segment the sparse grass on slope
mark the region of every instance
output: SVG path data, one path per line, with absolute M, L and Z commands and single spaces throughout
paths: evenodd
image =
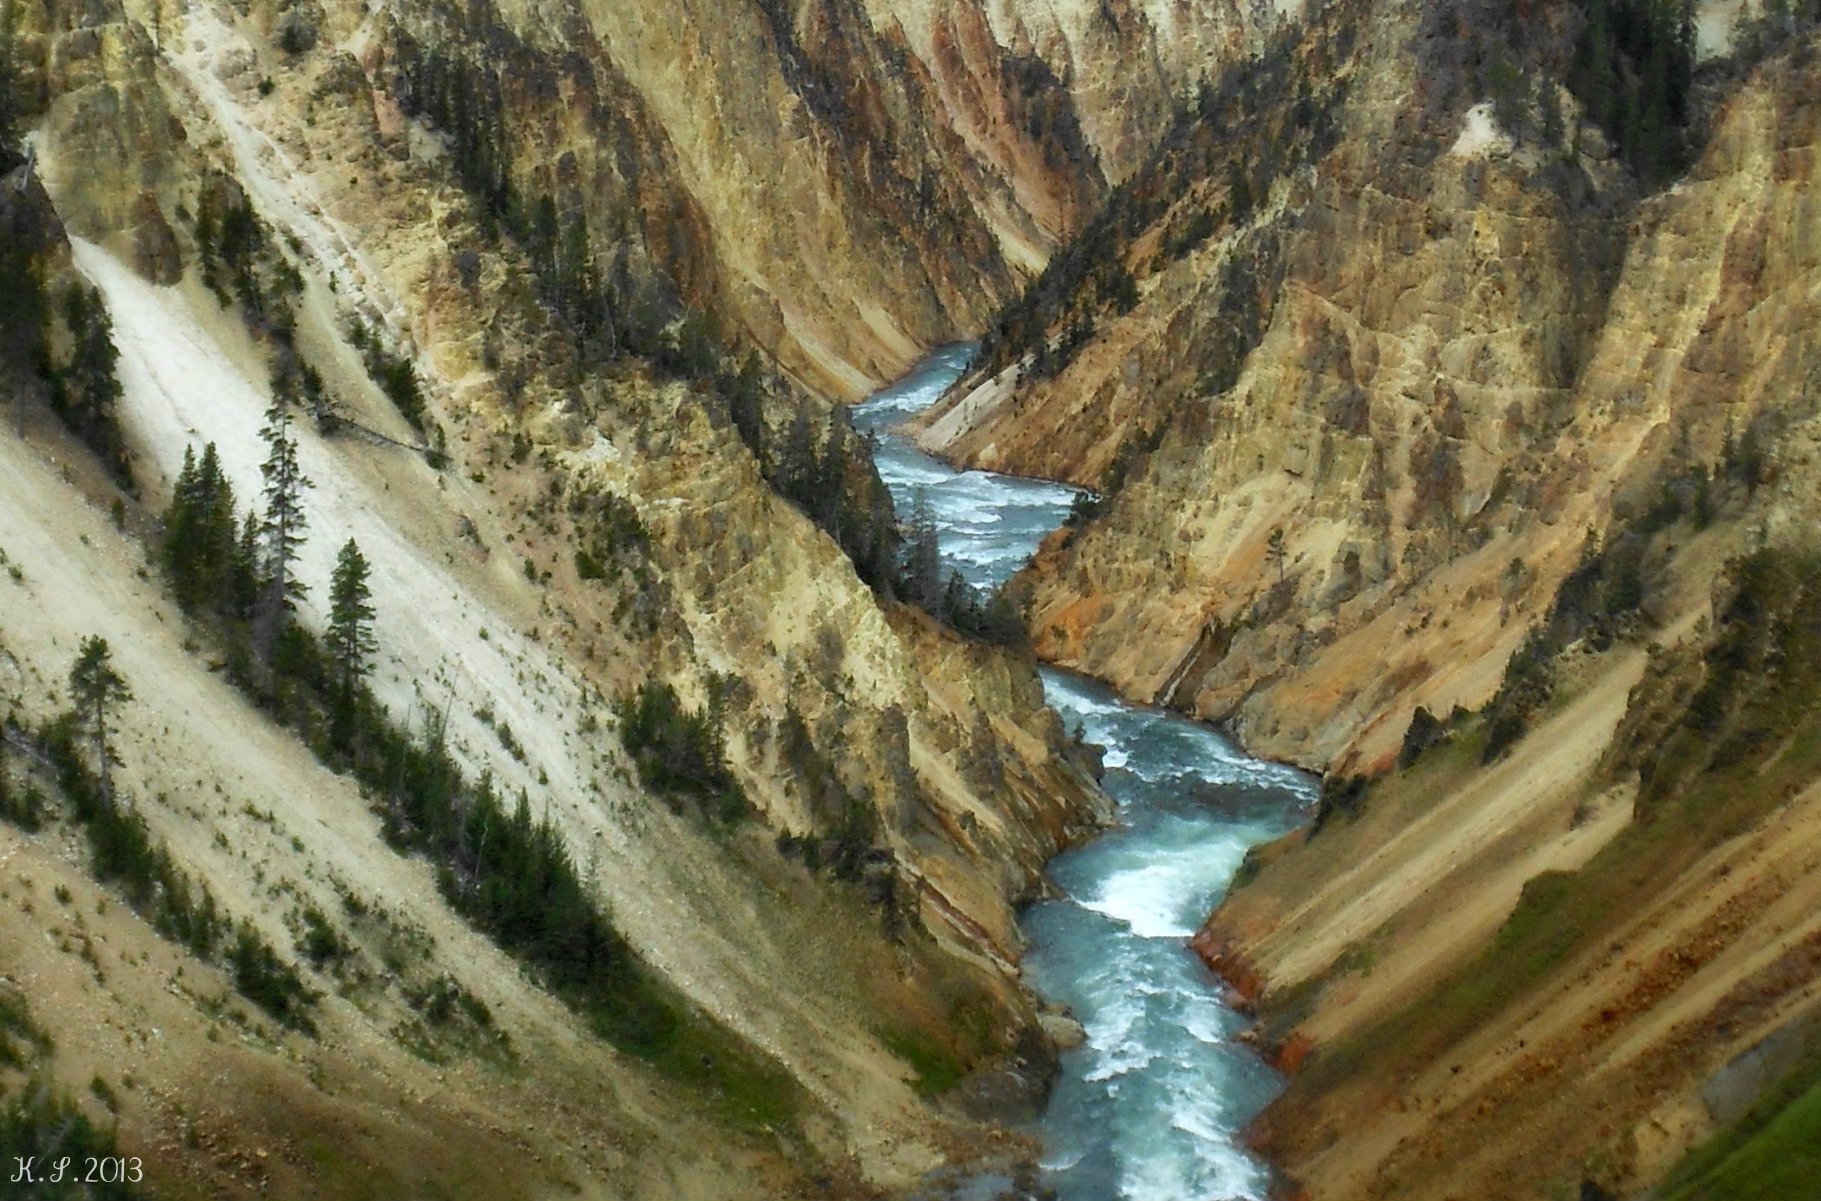
M 235 923 L 216 903 L 210 890 L 184 873 L 141 816 L 108 797 L 77 749 L 74 720 L 67 714 L 46 724 L 36 742 L 56 771 L 57 784 L 69 806 L 70 814 L 86 836 L 91 852 L 91 871 L 98 881 L 118 887 L 134 910 L 146 918 L 158 933 L 205 961 L 216 961 L 230 972 L 236 989 L 283 1026 L 313 1036 L 317 1030 L 310 1012 L 318 997 L 249 922 Z M 47 814 L 36 799 L 27 806 L 0 804 L 0 816 L 29 832 L 38 828 Z M 14 730 L 14 738 L 27 738 L 23 731 Z M 6 1061 L 0 1046 L 0 1065 Z
M 1721 611 L 1713 642 L 1703 656 L 1642 685 L 1615 742 L 1637 739 L 1633 752 L 1644 780 L 1636 820 L 1577 872 L 1544 872 L 1527 883 L 1519 903 L 1489 947 L 1413 1005 L 1313 1056 L 1295 1088 L 1318 1093 L 1368 1068 L 1381 1073 L 1438 1055 L 1541 986 L 1555 969 L 1664 894 L 1706 851 L 1751 828 L 1821 773 L 1821 681 L 1810 672 L 1776 667 L 1821 661 L 1821 628 L 1810 616 L 1821 590 L 1814 562 L 1767 550 L 1733 565 L 1736 593 Z
M 1672 1174 L 1663 1194 L 1664 1201 L 1789 1201 L 1821 1195 L 1821 1052 L 1819 1048 L 1794 1072 L 1764 1096 L 1743 1118 L 1696 1150 Z
M 46 1070 L 54 1054 L 53 1040 L 33 1021 L 24 995 L 0 983 L 0 1178 L 7 1201 L 61 1201 L 66 1198 L 88 1201 L 134 1201 L 145 1194 L 128 1176 L 145 1174 L 139 1161 L 120 1158 L 113 1129 L 95 1124 L 66 1092 L 51 1083 Z M 17 1179 L 30 1160 L 34 1182 Z M 105 1099 L 106 1086 L 97 1075 L 97 1097 Z

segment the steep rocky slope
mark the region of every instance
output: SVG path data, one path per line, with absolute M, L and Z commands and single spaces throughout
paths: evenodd
M 1099 201 L 1106 177 L 1121 174 L 1148 148 L 1172 99 L 1207 69 L 1248 46 L 1259 22 L 1222 6 L 866 6 L 848 1 L 793 6 L 750 0 L 668 7 L 579 3 L 384 6 L 373 12 L 313 4 L 254 10 L 250 22 L 269 54 L 205 37 L 213 71 L 238 88 L 301 71 L 348 103 L 371 92 L 367 155 L 406 158 L 445 151 L 487 219 L 532 225 L 549 197 L 555 258 L 586 252 L 601 267 L 610 337 L 637 336 L 637 326 L 682 304 L 712 318 L 726 338 L 762 348 L 812 388 L 851 400 L 899 373 L 925 348 L 971 335 Z M 153 5 L 137 16 L 156 39 L 168 15 L 173 37 L 186 37 L 194 15 Z
M 973 334 L 1099 202 L 1106 179 L 1123 176 L 1149 149 L 1173 100 L 1204 73 L 1246 50 L 1279 17 L 1221 5 L 864 5 L 847 1 L 791 6 L 759 0 L 657 8 L 611 4 L 472 6 L 460 22 L 406 4 L 387 10 L 358 48 L 369 76 L 400 111 L 481 114 L 513 164 L 505 174 L 524 201 L 546 193 L 611 243 L 643 250 L 660 293 L 673 286 L 684 300 L 771 353 L 813 387 L 851 400 L 899 373 L 925 348 Z M 451 104 L 439 72 L 451 70 L 473 97 Z
M 1486 700 L 1513 645 L 1578 561 L 1585 535 L 1695 461 L 1714 461 L 1729 422 L 1736 438 L 1803 373 L 1800 347 L 1765 334 L 1766 361 L 1750 366 L 1751 392 L 1720 411 L 1712 345 L 1729 305 L 1714 294 L 1756 244 L 1756 217 L 1743 217 L 1738 247 L 1701 235 L 1705 259 L 1687 254 L 1666 197 L 1633 208 L 1637 183 L 1565 87 L 1579 16 L 1543 9 L 1522 25 L 1460 6 L 1338 7 L 1201 94 L 1156 156 L 988 338 L 981 367 L 926 420 L 925 445 L 989 467 L 1069 478 L 1109 492 L 1101 514 L 1056 538 L 1028 577 L 1031 626 L 1045 655 L 1113 680 L 1127 693 L 1232 722 L 1263 751 L 1341 767 L 1383 763 L 1417 703 L 1441 712 Z M 1778 148 L 1736 165 L 1720 141 L 1695 172 L 1723 172 L 1714 189 L 1776 193 L 1789 166 Z M 1776 265 L 1799 290 L 1805 269 L 1801 253 Z M 1234 135 L 1235 115 L 1256 109 L 1265 117 Z M 1638 236 L 1659 213 L 1668 225 L 1652 239 Z
M 1018 1150 L 990 1125 L 1039 1097 L 1051 1049 L 1018 973 L 1013 903 L 1039 889 L 1042 862 L 1105 818 L 1105 803 L 1046 708 L 1030 661 L 973 643 L 868 589 L 833 539 L 770 487 L 723 393 L 734 364 L 689 309 L 828 390 L 850 392 L 959 328 L 1012 283 L 974 201 L 1009 193 L 960 150 L 938 107 L 851 10 L 795 49 L 763 12 L 473 7 L 458 28 L 430 6 L 102 5 L 8 8 L 11 93 L 35 129 L 35 156 L 6 185 L 10 295 L 44 307 L 7 311 L 7 389 L 19 406 L 0 442 L 6 798 L 19 823 L 2 826 L 8 990 L 52 1038 L 42 1071 L 118 1116 L 119 1136 L 165 1195 L 347 1195 L 358 1188 L 499 1195 L 720 1196 L 901 1189 L 941 1163 Z M 183 614 L 161 580 L 158 525 L 187 452 L 210 443 L 243 505 L 261 494 L 262 423 L 276 393 L 295 401 L 305 518 L 303 625 L 323 628 L 337 548 L 352 537 L 370 559 L 378 659 L 369 683 L 393 721 L 550 834 L 700 1053 L 628 1052 L 463 916 L 465 866 L 407 854 L 383 788 L 331 770 L 282 723 L 284 697 L 231 686 L 246 675 L 221 628 Z M 168 937 L 173 876 L 134 901 L 88 878 L 82 793 L 45 723 L 69 705 L 68 671 L 83 638 L 105 636 L 134 695 L 116 714 L 121 803 L 184 879 L 251 940 L 244 955 Z M 729 821 L 660 793 L 623 737 L 624 699 L 661 682 L 706 716 L 750 811 Z M 761 438 L 775 447 L 796 412 L 841 436 L 824 400 L 755 365 Z M 1024 177 L 1061 229 L 1098 185 L 1060 160 Z M 120 433 L 111 464 L 66 434 L 53 407 Z M 820 90 L 867 134 L 835 138 L 803 96 Z M 767 50 L 749 70 L 681 71 L 677 63 L 739 64 L 742 33 Z M 745 153 L 755 178 L 707 196 Z M 915 202 L 936 214 L 927 227 L 890 217 Z M 291 1002 L 254 987 L 291 974 Z M 1013 197 L 1000 218 L 1041 226 Z M 705 129 L 706 104 L 738 128 Z
M 1730 1127 L 1770 1076 L 1761 1046 L 1811 1046 L 1816 994 L 1813 713 L 1809 601 L 1816 544 L 1804 516 L 1817 493 L 1812 172 L 1820 75 L 1812 33 L 1779 32 L 1761 64 L 1711 63 L 1688 96 L 1694 157 L 1674 185 L 1645 142 L 1612 138 L 1589 117 L 1584 10 L 1418 4 L 1329 7 L 1254 66 L 1207 90 L 1143 168 L 987 338 L 980 368 L 924 426 L 925 444 L 980 464 L 1075 478 L 1109 494 L 1049 544 L 1020 586 L 1042 652 L 1148 698 L 1231 723 L 1256 748 L 1328 770 L 1327 793 L 1315 827 L 1258 853 L 1197 945 L 1260 1010 L 1259 1036 L 1293 1072 L 1289 1092 L 1260 1122 L 1260 1143 L 1312 1197 L 1628 1195 L 1660 1181 L 1689 1146 L 1715 1132 L 1736 1148 L 1764 1126 Z M 1265 117 L 1235 134 L 1233 112 Z
M 1031 621 L 1044 653 L 1116 681 L 1126 692 L 1235 721 L 1260 749 L 1322 763 L 1395 745 L 1403 720 L 1379 721 L 1387 708 L 1483 700 L 1497 676 L 1474 665 L 1522 631 L 1498 580 L 1514 556 L 1538 598 L 1571 564 L 1592 513 L 1553 450 L 1591 444 L 1595 422 L 1570 430 L 1572 385 L 1602 318 L 1622 242 L 1626 182 L 1611 161 L 1562 157 L 1580 139 L 1569 98 L 1554 141 L 1512 152 L 1487 107 L 1478 105 L 1493 31 L 1431 36 L 1455 17 L 1425 8 L 1334 7 L 1255 66 L 1206 91 L 1146 174 L 1136 177 L 1085 240 L 1095 266 L 1023 325 L 1056 329 L 1042 353 L 1014 352 L 1019 326 L 989 345 L 992 376 L 932 420 L 925 440 L 988 464 L 1066 476 L 1115 491 L 1104 518 L 1058 538 L 1033 572 Z M 1350 655 L 1379 659 L 1388 632 L 1424 618 L 1419 582 L 1484 599 L 1443 644 L 1416 639 L 1375 673 L 1356 671 Z M 1541 63 L 1523 86 L 1537 96 L 1573 49 L 1567 37 L 1533 39 Z M 1238 112 L 1267 112 L 1246 137 L 1227 136 Z M 1274 529 L 1285 534 L 1283 572 L 1264 558 Z

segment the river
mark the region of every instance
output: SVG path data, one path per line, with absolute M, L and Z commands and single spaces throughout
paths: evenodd
M 1304 817 L 1317 792 L 1311 777 L 1249 757 L 1219 732 L 1170 714 L 1127 704 L 1093 681 L 1045 668 L 1046 697 L 1070 729 L 1105 747 L 1105 788 L 1118 804 L 1118 827 L 1052 861 L 1049 872 L 1066 896 L 1032 906 L 1024 914 L 1027 977 L 1044 998 L 1067 1005 L 1088 1034 L 1085 1045 L 1063 1055 L 1062 1071 L 1042 1120 L 1044 1186 L 1062 1201 L 1216 1201 L 1265 1196 L 1269 1169 L 1239 1145 L 1239 1131 L 1279 1088 L 1279 1078 L 1237 1036 L 1247 1023 L 1219 1002 L 1218 983 L 1188 949 L 1187 939 L 1221 896 L 1249 846 L 1287 831 Z M 855 426 L 878 437 L 876 464 L 902 512 L 921 494 L 935 515 L 944 561 L 977 586 L 993 587 L 1012 575 L 1068 513 L 1074 490 L 1058 484 L 954 469 L 919 452 L 892 428 L 934 401 L 966 367 L 970 346 L 936 351 L 907 376 L 854 409 Z

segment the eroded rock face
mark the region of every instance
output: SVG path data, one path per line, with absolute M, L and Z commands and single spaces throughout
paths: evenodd
M 1329 8 L 1293 50 L 1271 114 L 1301 102 L 1331 136 L 1166 137 L 1165 157 L 1079 261 L 1066 249 L 1051 268 L 1069 286 L 1005 315 L 983 366 L 924 427 L 925 444 L 985 465 L 1063 475 L 1113 491 L 1105 512 L 1053 537 L 1022 581 L 1045 653 L 1114 680 L 1130 695 L 1232 722 L 1254 748 L 1376 782 L 1332 790 L 1316 826 L 1259 851 L 1196 943 L 1260 1015 L 1259 1037 L 1294 1080 L 1254 1133 L 1312 1198 L 1644 1191 L 1715 1125 L 1699 1097 L 1705 1081 L 1765 1036 L 1802 1031 L 1817 960 L 1780 917 L 1815 894 L 1814 764 L 1726 725 L 1812 737 L 1813 699 L 1715 703 L 1726 662 L 1767 693 L 1789 678 L 1733 650 L 1809 601 L 1801 587 L 1759 578 L 1810 580 L 1817 540 L 1801 519 L 1821 483 L 1816 400 L 1814 147 L 1821 64 L 1812 35 L 1723 88 L 1703 149 L 1684 179 L 1647 197 L 1561 91 L 1553 124 L 1537 91 L 1515 121 L 1474 71 L 1498 22 L 1470 4 Z M 1585 620 L 1591 564 L 1616 544 L 1649 547 L 1627 638 L 1565 637 L 1552 700 L 1514 750 L 1482 759 L 1485 718 L 1454 718 L 1455 744 L 1398 760 L 1415 705 L 1440 718 L 1492 699 L 1527 630 Z M 1563 58 L 1571 14 L 1533 6 L 1533 68 Z M 1742 807 L 1723 835 L 1707 824 L 1722 796 Z
M 1178 95 L 1284 19 L 1216 4 L 1131 6 L 866 5 L 850 0 L 800 6 L 745 0 L 656 9 L 575 1 L 559 6 L 482 5 L 455 22 L 409 5 L 388 13 L 365 44 L 379 111 L 418 112 L 439 83 L 424 76 L 424 47 L 459 72 L 483 108 L 497 107 L 519 204 L 550 194 L 565 217 L 580 211 L 596 237 L 633 253 L 627 292 L 671 293 L 768 351 L 813 389 L 852 400 L 899 373 L 927 347 L 974 335 L 1096 206 L 1108 180 L 1123 177 L 1150 149 Z
M 624 338 L 641 303 L 669 325 L 686 308 L 713 314 L 729 340 L 770 353 L 819 396 L 764 371 L 768 420 L 789 405 L 815 414 L 975 323 L 1014 286 L 1000 227 L 1039 250 L 1099 194 L 1096 170 L 1038 144 L 1071 123 L 1059 81 L 977 39 L 955 50 L 1009 92 L 974 97 L 1007 181 L 955 131 L 921 61 L 858 7 L 485 6 L 454 19 L 432 6 L 198 5 L 146 13 L 105 4 L 49 8 L 27 35 L 44 85 L 38 139 L 41 175 L 123 347 L 121 417 L 151 519 L 189 445 L 218 440 L 242 500 L 260 492 L 250 443 L 278 364 L 309 366 L 334 401 L 344 437 L 304 433 L 315 486 L 308 569 L 346 536 L 390 551 L 375 580 L 387 669 L 374 683 L 402 721 L 440 704 L 465 770 L 535 798 L 640 956 L 744 1046 L 785 1071 L 800 1105 L 783 1136 L 692 1106 L 686 1086 L 614 1053 L 457 918 L 414 862 L 370 841 L 360 793 L 245 712 L 160 616 L 149 572 L 115 612 L 8 609 L 0 636 L 47 681 L 76 621 L 114 620 L 141 673 L 202 697 L 168 719 L 139 709 L 121 733 L 153 830 L 284 949 L 297 904 L 341 914 L 331 880 L 384 893 L 397 921 L 435 932 L 423 962 L 464 981 L 519 1033 L 532 1084 L 451 1086 L 446 1134 L 510 1157 L 504 1135 L 565 1117 L 520 1154 L 564 1159 L 569 1177 L 652 1197 L 800 1193 L 812 1175 L 856 1192 L 901 1186 L 984 1145 L 985 1126 L 920 1099 L 907 1054 L 976 1074 L 989 1116 L 1040 1097 L 1050 1046 L 1017 971 L 1016 903 L 1036 893 L 1044 860 L 1106 819 L 1106 799 L 1069 753 L 1031 662 L 960 641 L 918 614 L 881 603 L 829 537 L 768 487 L 713 384 L 666 378 L 625 345 L 583 347 L 583 336 Z M 729 832 L 647 794 L 613 730 L 613 701 L 656 679 L 715 712 L 754 815 Z M 412 1056 L 389 1032 L 416 1020 L 387 992 L 322 1019 L 333 1046 L 328 1070 L 349 1088 L 328 1110 L 383 1143 Z M 183 799 L 239 761 L 237 800 L 299 823 L 301 851 L 274 836 L 258 867 L 201 841 Z M 298 280 L 259 320 L 224 279 L 213 217 L 248 211 L 270 232 L 264 252 Z M 84 511 L 80 493 L 32 476 L 0 501 L 48 545 Z M 374 345 L 410 364 L 428 406 L 415 429 L 368 375 Z M 250 1140 L 308 1128 L 320 1115 L 280 1102 L 233 1119 Z M 186 1076 L 190 1060 L 159 1071 L 158 1088 L 212 1107 L 226 1074 Z M 581 334 L 576 281 L 603 282 L 613 334 Z M 168 1114 L 130 1111 L 128 1136 L 180 1146 Z M 112 570 L 112 543 L 56 569 L 88 587 Z M 262 1065 L 278 1097 L 309 1095 L 303 1067 Z M 162 1020 L 207 1051 L 200 1021 L 181 1004 Z M 580 568 L 580 546 L 617 548 L 612 574 Z M 57 699 L 36 684 L 8 699 L 41 716 Z M 302 1162 L 271 1167 L 279 1183 L 302 1181 Z
M 1159 198 L 1119 210 L 1094 252 L 1138 281 L 1121 304 L 1105 267 L 1083 267 L 1080 290 L 1048 309 L 1047 355 L 988 358 L 989 376 L 966 380 L 921 435 L 925 445 L 978 464 L 1118 489 L 1102 519 L 1052 540 L 1027 578 L 1032 626 L 1044 654 L 1115 681 L 1130 695 L 1233 721 L 1262 751 L 1345 769 L 1383 763 L 1418 702 L 1438 712 L 1483 702 L 1526 619 L 1547 604 L 1584 540 L 1656 470 L 1678 420 L 1712 431 L 1713 383 L 1758 354 L 1787 354 L 1781 335 L 1745 347 L 1738 319 L 1763 324 L 1764 309 L 1708 309 L 1700 268 L 1659 251 L 1692 198 L 1675 192 L 1632 212 L 1632 184 L 1579 119 L 1572 95 L 1544 83 L 1520 129 L 1503 130 L 1473 71 L 1472 14 L 1407 6 L 1375 12 L 1331 7 L 1285 55 L 1285 68 L 1231 85 L 1265 114 L 1302 109 L 1306 117 L 1252 138 L 1200 138 L 1188 127 L 1133 189 Z M 1737 129 L 1717 136 L 1689 189 L 1713 187 L 1716 170 L 1775 204 L 1789 168 L 1761 160 L 1736 177 Z M 1540 70 L 1560 70 L 1570 51 L 1565 14 L 1545 8 L 1526 29 Z M 1733 263 L 1760 245 L 1755 216 L 1721 242 L 1712 228 L 1700 243 Z M 1770 388 L 1730 414 L 1738 430 L 1777 395 Z M 1791 279 L 1803 277 L 1806 239 L 1789 231 Z M 1727 274 L 1759 286 L 1760 270 L 1735 266 Z M 1693 453 L 1717 454 L 1711 432 Z

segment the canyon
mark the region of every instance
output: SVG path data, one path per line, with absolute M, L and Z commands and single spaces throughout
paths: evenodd
M 1817 208 L 1821 64 L 1807 7 L 1419 0 L 1291 5 L 1182 2 L 403 0 L 9 0 L 0 12 L 5 429 L 0 435 L 0 1075 L 14 1131 L 74 1112 L 144 1162 L 155 1196 L 917 1196 L 957 1171 L 1035 1189 L 1035 1135 L 1068 1022 L 1032 990 L 1020 913 L 1055 893 L 1045 865 L 1118 820 L 1101 757 L 1049 708 L 1037 660 L 1102 680 L 1126 700 L 1221 725 L 1250 751 L 1322 776 L 1309 822 L 1253 849 L 1192 940 L 1288 1084 L 1251 1129 L 1282 1194 L 1321 1198 L 1723 1196 L 1813 1116 L 1821 1050 L 1821 694 L 1816 694 Z M 353 541 L 372 565 L 366 749 L 253 626 L 182 599 L 167 539 L 205 445 L 240 503 L 270 502 L 274 413 L 291 422 L 302 475 L 295 628 L 325 638 L 336 623 L 338 551 Z M 997 595 L 918 577 L 918 514 L 894 506 L 847 409 L 942 345 L 980 339 L 962 379 L 911 426 L 920 447 L 957 465 L 1063 481 L 1089 491 Z M 488 839 L 518 830 L 610 938 L 621 994 L 583 995 L 552 952 L 489 916 Z M 443 836 L 360 757 L 383 742 L 444 763 L 462 818 Z M 99 636 L 129 689 L 87 758 L 68 737 L 72 663 Z M 105 822 L 142 830 L 165 874 L 143 891 L 102 869 Z M 173 895 L 197 890 L 232 939 L 174 936 Z
M 1256 852 L 1196 945 L 1260 1014 L 1258 1035 L 1290 1073 L 1289 1089 L 1257 1126 L 1258 1143 L 1310 1197 L 1633 1195 L 1663 1180 L 1689 1145 L 1739 1120 L 1748 1103 L 1714 1102 L 1716 1082 L 1765 1043 L 1813 1048 L 1815 1017 L 1812 826 L 1801 816 L 1814 711 L 1804 685 L 1738 676 L 1729 657 L 1746 637 L 1776 641 L 1776 672 L 1804 673 L 1779 613 L 1807 586 L 1816 547 L 1802 515 L 1815 494 L 1813 217 L 1814 59 L 1809 35 L 1750 64 L 1712 58 L 1694 73 L 1688 167 L 1653 190 L 1564 85 L 1587 52 L 1565 7 L 1515 16 L 1491 6 L 1330 5 L 1261 60 L 1208 89 L 1151 163 L 988 337 L 979 368 L 922 422 L 921 444 L 979 466 L 1066 478 L 1106 493 L 1016 581 L 1041 656 L 1113 682 L 1123 694 L 1229 724 L 1254 749 L 1325 772 L 1324 800 L 1311 827 Z M 1226 114 L 1279 113 L 1234 137 Z

